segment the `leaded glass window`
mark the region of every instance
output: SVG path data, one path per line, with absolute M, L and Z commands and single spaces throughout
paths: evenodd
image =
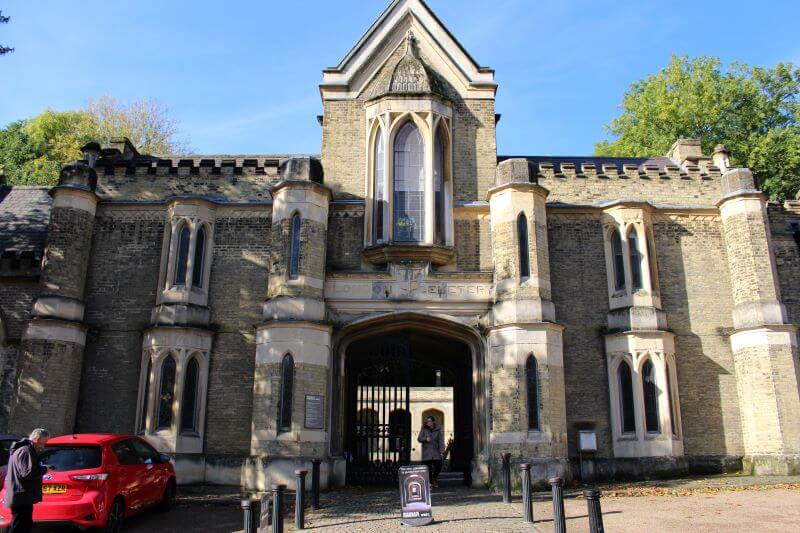
M 167 355 L 161 365 L 161 375 L 158 406 L 157 429 L 167 429 L 171 428 L 173 417 L 173 411 L 175 396 L 176 368 L 176 361 L 172 355 Z
M 203 286 L 204 265 L 204 260 L 206 240 L 206 232 L 204 227 L 201 227 L 197 233 L 192 273 L 192 286 L 200 288 Z
M 199 365 L 196 358 L 192 357 L 189 361 L 186 367 L 181 405 L 181 431 L 188 432 L 197 432 L 197 399 L 199 372 Z
M 178 241 L 175 259 L 175 285 L 185 285 L 186 281 L 188 257 L 189 257 L 190 231 L 188 224 L 183 223 L 178 233 Z
M 615 290 L 620 290 L 624 289 L 625 285 L 624 257 L 623 252 L 622 243 L 619 231 L 615 229 L 612 233 L 611 238 L 615 286 Z
M 528 358 L 526 365 L 527 404 L 528 418 L 528 430 L 540 430 L 540 395 L 539 386 L 538 365 L 535 357 L 532 353 Z
M 393 240 L 400 242 L 423 242 L 425 237 L 424 176 L 424 145 L 422 136 L 414 123 L 410 121 L 401 127 L 395 138 L 394 147 L 394 171 L 393 175 L 394 187 L 393 209 L 394 213 L 394 229 Z
M 622 424 L 622 433 L 632 433 L 636 431 L 635 420 L 634 401 L 632 377 L 631 367 L 626 361 L 622 361 L 617 370 L 619 386 L 620 413 Z
M 300 249 L 301 219 L 299 214 L 295 214 L 292 218 L 291 225 L 290 248 L 290 258 L 288 275 L 290 279 L 297 279 L 299 275 L 300 259 Z
M 517 219 L 518 248 L 520 257 L 520 279 L 525 279 L 530 277 L 530 255 L 529 248 L 528 225 L 527 217 L 524 213 L 520 213 Z
M 384 218 L 386 210 L 386 201 L 385 196 L 386 192 L 385 151 L 383 132 L 379 130 L 376 137 L 374 160 L 374 190 L 373 239 L 376 244 L 384 241 Z
M 433 168 L 434 176 L 434 180 L 435 230 L 435 242 L 441 245 L 445 245 L 445 148 L 444 135 L 440 128 L 437 132 L 435 140 L 434 151 L 434 164 Z
M 641 255 L 639 249 L 638 235 L 635 229 L 632 227 L 628 233 L 627 241 L 628 240 L 630 262 L 631 266 L 631 275 L 633 287 L 633 290 L 637 290 L 642 289 L 642 274 Z
M 294 364 L 292 354 L 286 354 L 282 360 L 281 371 L 281 383 L 279 407 L 279 432 L 291 431 L 292 421 L 293 388 L 294 374 Z
M 152 369 L 152 362 L 149 356 L 148 357 L 147 366 L 144 380 L 144 391 L 140 418 L 139 423 L 139 430 L 143 432 L 146 430 L 146 424 L 149 404 L 150 380 Z
M 659 393 L 656 381 L 655 368 L 651 360 L 647 360 L 642 368 L 642 375 L 645 413 L 645 421 L 646 431 L 650 433 L 656 433 L 660 432 L 658 401 L 658 397 Z

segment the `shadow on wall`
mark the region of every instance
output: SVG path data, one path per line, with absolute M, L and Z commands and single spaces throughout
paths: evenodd
M 731 456 L 741 456 L 741 432 L 736 381 L 729 339 L 732 328 L 732 300 L 727 263 L 720 221 L 714 218 L 700 218 L 683 223 L 673 220 L 656 220 L 654 231 L 663 310 L 667 313 L 669 326 L 676 336 L 675 343 L 677 371 L 685 454 L 690 470 L 695 473 L 715 473 L 731 467 Z

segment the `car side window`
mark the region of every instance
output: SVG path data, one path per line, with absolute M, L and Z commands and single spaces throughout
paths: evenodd
M 148 464 L 155 464 L 159 463 L 159 455 L 153 448 L 141 441 L 137 440 L 131 440 L 130 442 L 141 463 Z
M 132 447 L 130 440 L 124 440 L 112 445 L 111 448 L 118 461 L 121 465 L 135 465 L 141 463 L 139 457 Z

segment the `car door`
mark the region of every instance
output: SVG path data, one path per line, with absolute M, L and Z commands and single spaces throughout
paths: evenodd
M 163 469 L 160 463 L 160 454 L 149 445 L 140 439 L 131 439 L 130 442 L 132 448 L 138 456 L 139 460 L 144 468 L 142 484 L 141 488 L 143 504 L 148 505 L 156 504 L 161 500 L 164 488 Z
M 134 511 L 140 508 L 145 504 L 143 490 L 146 475 L 145 472 L 145 466 L 133 447 L 130 439 L 125 439 L 111 445 L 111 449 L 119 462 L 118 473 L 117 471 L 119 491 L 123 496 L 125 500 L 127 508 Z

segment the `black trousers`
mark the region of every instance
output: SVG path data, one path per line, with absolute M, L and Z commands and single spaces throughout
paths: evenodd
M 11 510 L 12 512 L 12 520 L 7 533 L 29 533 L 32 529 L 33 523 L 32 519 L 33 507 L 32 505 L 24 505 L 22 506 L 12 506 Z
M 443 460 L 430 460 L 422 462 L 428 467 L 431 481 L 433 482 L 437 481 L 438 477 L 441 472 L 443 464 Z

